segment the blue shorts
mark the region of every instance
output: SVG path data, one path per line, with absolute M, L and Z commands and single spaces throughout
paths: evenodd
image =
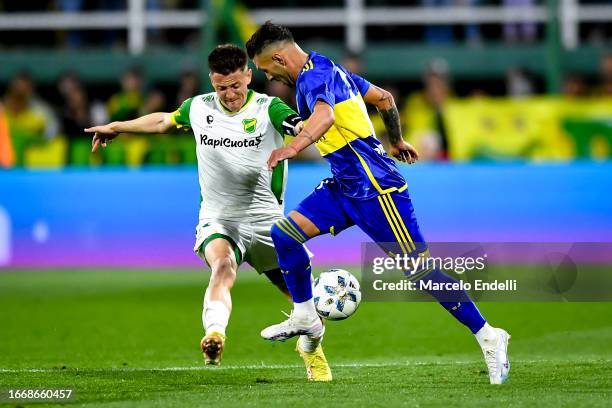
M 367 200 L 360 200 L 348 197 L 342 194 L 336 181 L 331 177 L 322 181 L 320 185 L 294 209 L 303 215 L 315 224 L 321 234 L 329 233 L 336 235 L 345 229 L 355 225 L 364 231 L 372 240 L 380 245 L 387 253 L 400 254 L 420 254 L 427 250 L 427 246 L 419 229 L 413 207 L 407 191 L 387 193 Z

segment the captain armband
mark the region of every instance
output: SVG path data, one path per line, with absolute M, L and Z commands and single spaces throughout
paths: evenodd
M 296 136 L 295 128 L 302 120 L 300 116 L 296 114 L 291 114 L 287 118 L 286 117 L 282 123 L 283 134 L 289 135 L 292 136 Z

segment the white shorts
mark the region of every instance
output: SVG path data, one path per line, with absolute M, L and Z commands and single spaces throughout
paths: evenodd
M 255 222 L 232 221 L 213 219 L 207 219 L 200 221 L 196 229 L 196 239 L 194 250 L 205 262 L 204 250 L 207 243 L 216 238 L 224 238 L 229 241 L 237 252 L 235 257 L 239 266 L 242 261 L 247 262 L 259 273 L 279 268 L 277 257 L 273 242 L 270 236 L 270 230 L 273 224 L 283 217 L 277 217 Z

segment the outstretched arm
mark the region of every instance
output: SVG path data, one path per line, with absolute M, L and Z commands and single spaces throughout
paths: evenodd
M 97 151 L 100 146 L 105 147 L 116 137 L 122 133 L 145 133 L 156 134 L 167 133 L 176 126 L 172 119 L 172 113 L 156 112 L 138 118 L 133 120 L 127 121 L 112 122 L 108 124 L 85 129 L 85 132 L 94 134 L 92 141 L 92 152 Z
M 273 168 L 282 160 L 294 158 L 301 151 L 321 138 L 334 123 L 335 120 L 332 106 L 322 101 L 317 101 L 312 114 L 307 122 L 291 142 L 287 146 L 273 151 L 268 161 L 269 170 Z
M 364 101 L 370 104 L 375 105 L 383 120 L 391 146 L 390 151 L 391 155 L 401 161 L 411 164 L 417 161 L 419 157 L 418 153 L 414 147 L 403 140 L 402 135 L 399 113 L 393 97 L 391 93 L 372 84 L 364 96 Z

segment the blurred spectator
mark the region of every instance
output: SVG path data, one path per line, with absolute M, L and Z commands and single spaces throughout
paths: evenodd
M 162 39 L 162 31 L 157 27 L 151 27 L 147 29 L 147 40 L 150 45 L 155 44 L 159 44 Z M 161 0 L 145 0 L 145 5 L 146 11 L 160 12 L 162 8 Z
M 146 98 L 140 110 L 140 116 L 156 112 L 166 111 L 166 99 L 164 94 L 158 88 L 153 88 L 149 93 Z
M 28 146 L 43 143 L 45 140 L 45 129 L 47 125 L 46 117 L 37 107 L 34 102 L 33 88 L 31 78 L 26 74 L 18 74 L 10 83 L 4 98 L 4 103 L 9 130 L 15 154 L 16 164 L 22 165 L 24 160 L 25 151 Z
M 359 55 L 355 53 L 350 52 L 346 54 L 342 60 L 341 60 L 340 64 L 350 72 L 361 75 L 363 68 L 362 60 Z
M 61 116 L 62 134 L 67 138 L 68 142 L 67 162 L 73 165 L 88 165 L 95 157 L 90 155 L 90 143 L 91 137 L 83 132 L 85 128 L 92 125 L 90 104 L 88 100 L 86 92 L 78 76 L 72 73 L 65 73 L 60 79 L 58 83 L 58 90 L 62 99 Z
M 79 138 L 84 138 L 84 134 L 83 129 L 91 125 L 91 116 L 88 99 L 84 89 L 80 83 L 71 78 L 66 78 L 63 84 L 64 88 L 61 93 L 64 98 L 61 115 L 61 119 L 63 134 L 70 139 Z M 60 82 L 60 89 L 62 85 L 62 82 Z
M 432 44 L 447 44 L 454 41 L 454 31 L 452 25 L 444 24 L 431 24 L 426 26 L 425 31 L 425 41 Z M 420 0 L 423 7 L 436 8 L 456 6 L 471 7 L 477 6 L 481 0 Z M 482 41 L 480 27 L 476 24 L 465 24 L 463 27 L 466 42 L 470 45 L 480 45 Z
M 134 119 L 139 116 L 139 112 L 143 102 L 143 99 L 141 91 L 142 83 L 140 71 L 132 67 L 124 73 L 121 80 L 121 84 L 122 90 L 118 93 L 113 95 L 108 102 L 108 110 L 110 121 L 122 121 Z
M 200 83 L 198 73 L 193 69 L 188 69 L 183 72 L 181 76 L 179 88 L 175 102 L 175 108 L 177 108 L 181 105 L 183 101 L 200 93 Z
M 408 140 L 414 143 L 424 159 L 435 160 L 447 160 L 449 152 L 448 132 L 445 123 L 444 111 L 451 93 L 448 75 L 448 63 L 442 59 L 438 59 L 431 62 L 425 72 L 423 80 L 425 88 L 409 97 L 403 112 L 406 124 L 406 129 L 409 135 Z
M 533 22 L 531 14 L 523 15 L 523 19 L 510 22 L 504 25 L 504 37 L 507 42 L 514 43 L 532 43 L 536 39 L 537 29 L 536 24 Z M 509 12 L 519 7 L 531 7 L 535 6 L 535 0 L 504 0 L 503 5 Z
M 91 100 L 91 110 L 90 108 L 91 116 L 91 125 L 98 125 L 105 124 L 110 122 L 109 116 L 106 105 L 104 102 L 98 99 Z
M 57 7 L 60 12 L 71 13 L 77 13 L 82 11 L 83 7 L 84 0 L 57 0 Z M 66 33 L 65 41 L 66 45 L 70 48 L 80 48 L 83 44 L 83 33 L 79 30 L 71 30 Z
M 69 71 L 62 74 L 59 79 L 57 85 L 59 94 L 62 98 L 66 98 L 67 95 L 71 93 L 74 88 L 82 87 L 81 81 L 78 75 L 74 72 Z
M 469 94 L 469 97 L 476 99 L 482 99 L 490 97 L 490 96 L 485 90 L 478 88 L 474 88 L 476 89 L 472 89 Z
M 116 12 L 128 9 L 127 8 L 127 0 L 98 0 L 96 10 Z M 108 47 L 113 47 L 119 45 L 121 38 L 122 30 L 113 30 L 109 29 L 104 31 L 105 42 Z
M 2 103 L 0 101 L 0 167 L 8 168 L 12 167 L 15 163 L 15 153 L 13 149 L 13 144 L 11 140 L 11 136 L 9 131 L 8 120 L 5 110 Z
M 472 23 L 464 25 L 464 30 L 465 40 L 468 45 L 474 46 L 478 46 L 482 44 L 482 38 L 480 28 L 477 24 Z M 479 4 L 481 0 L 457 0 L 458 5 L 473 8 Z
M 427 25 L 425 29 L 425 41 L 431 44 L 445 44 L 450 43 L 454 40 L 453 27 L 449 25 Z M 453 2 L 450 0 L 421 0 L 422 6 L 432 8 L 451 6 Z
M 530 96 L 534 93 L 534 87 L 532 81 L 529 74 L 524 69 L 519 67 L 517 67 L 508 69 L 506 76 L 506 92 L 508 96 L 515 98 Z
M 605 46 L 610 43 L 611 26 L 609 18 L 598 21 L 585 22 L 580 24 L 581 32 L 584 32 L 586 41 L 590 43 L 590 45 L 597 46 Z M 582 0 L 577 3 L 586 3 L 590 6 L 608 6 L 611 4 L 610 0 Z
M 600 83 L 597 90 L 596 89 L 596 94 L 600 96 L 612 96 L 612 53 L 607 53 L 602 56 L 600 61 L 600 65 L 599 69 L 600 75 Z
M 289 87 L 278 81 L 267 81 L 265 85 L 265 92 L 269 95 L 278 97 L 291 106 L 296 109 L 294 102 L 295 98 L 293 89 Z
M 29 105 L 31 109 L 32 109 L 44 117 L 45 122 L 44 135 L 47 139 L 51 139 L 55 137 L 59 131 L 59 122 L 54 110 L 50 104 L 36 94 L 36 87 L 32 78 L 27 72 L 22 72 L 16 75 L 15 80 L 22 83 L 22 84 L 27 90 Z
M 571 98 L 578 98 L 586 96 L 587 92 L 586 86 L 584 80 L 580 75 L 576 74 L 568 74 L 564 79 L 562 89 L 564 95 Z
M 448 68 L 446 61 L 440 60 L 432 63 L 425 77 L 426 91 L 426 96 L 433 112 L 434 116 L 435 130 L 437 131 L 439 140 L 439 154 L 438 158 L 444 160 L 448 159 L 448 134 L 444 119 L 444 107 L 449 95 L 450 89 L 448 78 Z

